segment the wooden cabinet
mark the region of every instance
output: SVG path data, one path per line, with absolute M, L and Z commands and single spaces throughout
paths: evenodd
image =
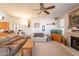
M 59 34 L 52 34 L 51 37 L 52 40 L 56 41 L 61 42 L 62 36 Z

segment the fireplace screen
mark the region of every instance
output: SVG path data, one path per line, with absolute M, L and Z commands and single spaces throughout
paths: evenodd
M 76 48 L 74 49 L 79 50 L 79 37 L 77 37 L 71 36 L 71 47 Z

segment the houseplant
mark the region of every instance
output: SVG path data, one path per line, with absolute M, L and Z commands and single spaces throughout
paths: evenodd
M 53 34 L 62 34 L 62 30 L 58 29 L 52 29 L 50 33 Z

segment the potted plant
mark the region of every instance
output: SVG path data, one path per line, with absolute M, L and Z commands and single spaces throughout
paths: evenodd
M 62 34 L 62 30 L 58 29 L 53 29 L 52 31 L 51 29 L 51 34 Z

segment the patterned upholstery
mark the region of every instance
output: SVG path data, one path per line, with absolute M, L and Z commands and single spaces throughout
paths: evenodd
M 34 33 L 34 37 L 44 37 L 44 33 Z
M 0 56 L 8 56 L 10 51 L 9 49 L 10 48 L 6 46 L 2 46 L 1 48 L 0 46 Z
M 20 48 L 24 45 L 28 38 L 22 38 L 19 37 L 12 39 L 8 42 L 5 43 L 7 44 L 0 46 L 0 56 L 12 56 L 16 54 L 17 52 L 17 50 L 18 52 Z M 16 40 L 17 39 L 19 40 Z M 10 44 L 9 45 L 9 43 L 10 43 Z
M 44 33 L 34 33 L 32 37 L 33 37 L 33 41 L 46 41 L 47 37 Z

